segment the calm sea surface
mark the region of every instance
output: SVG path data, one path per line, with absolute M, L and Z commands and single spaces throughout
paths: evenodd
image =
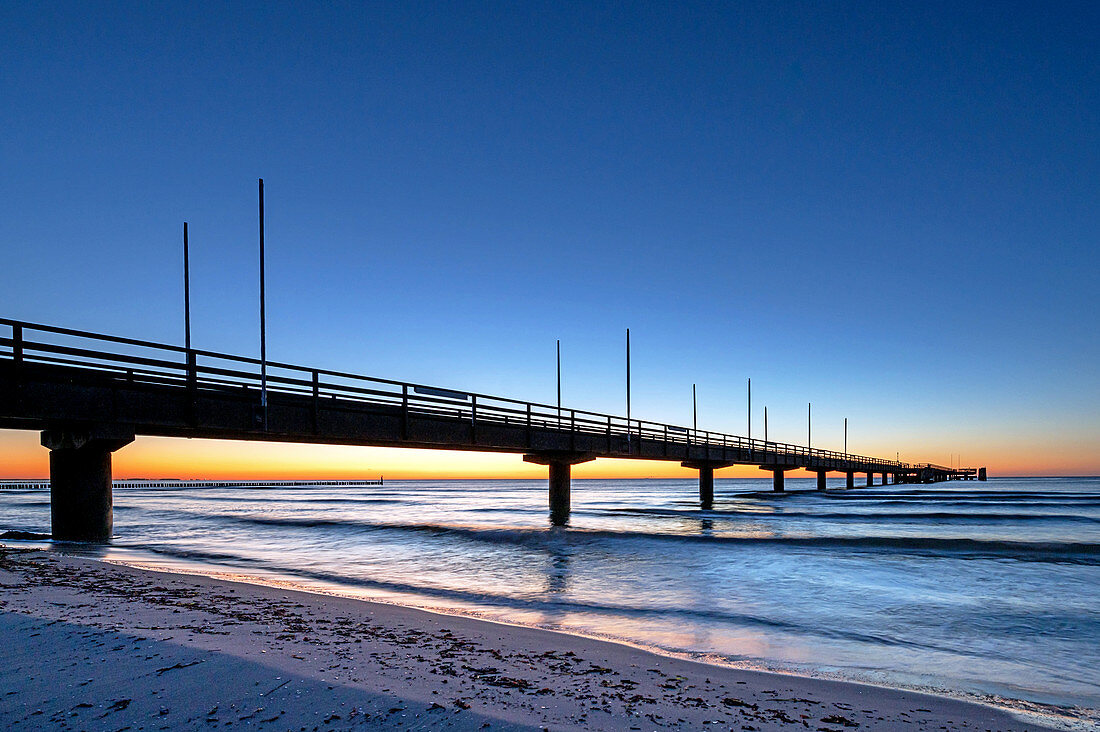
M 54 548 L 191 571 L 240 574 L 364 597 L 626 640 L 652 647 L 753 666 L 1094 710 L 1100 709 L 1100 478 L 995 480 L 815 492 L 811 480 L 789 479 L 786 496 L 771 495 L 770 480 L 717 480 L 715 510 L 699 511 L 694 480 L 575 480 L 570 527 L 548 526 L 545 481 L 413 481 L 374 486 L 275 488 L 115 488 L 115 541 L 106 549 Z M 0 529 L 49 532 L 48 492 L 38 490 L 0 490 Z

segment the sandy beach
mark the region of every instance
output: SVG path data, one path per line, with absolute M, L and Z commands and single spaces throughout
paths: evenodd
M 5 641 L 0 672 L 3 684 L 0 723 L 5 729 L 206 729 L 217 727 L 280 729 L 698 729 L 771 730 L 933 729 L 1014 730 L 1044 729 L 995 708 L 947 698 L 864 685 L 727 668 L 660 656 L 625 645 L 395 606 L 190 575 L 162 573 L 35 550 L 0 548 L 0 624 Z

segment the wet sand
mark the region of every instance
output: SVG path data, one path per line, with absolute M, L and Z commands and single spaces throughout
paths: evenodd
M 726 668 L 667 657 L 614 643 L 389 605 L 196 576 L 156 572 L 34 550 L 0 547 L 0 728 L 17 730 L 78 729 L 82 730 L 256 728 L 276 730 L 401 729 L 512 730 L 533 729 L 655 730 L 662 729 L 785 730 L 1045 730 L 998 709 L 948 698 L 858 684 Z

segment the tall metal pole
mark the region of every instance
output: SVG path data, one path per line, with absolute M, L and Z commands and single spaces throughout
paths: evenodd
M 808 403 L 808 407 L 807 438 L 807 448 L 808 450 L 812 449 L 812 403 Z
M 764 411 L 764 441 L 766 446 L 768 440 L 768 414 L 767 407 L 765 404 Z
M 748 378 L 748 397 L 747 420 L 747 435 L 750 445 L 751 450 L 751 439 L 752 441 L 751 432 L 751 378 Z
M 191 346 L 190 312 L 189 299 L 189 252 L 188 229 L 188 223 L 184 221 L 183 228 L 184 279 L 185 319 L 185 348 L 190 352 Z
M 557 339 L 556 343 L 557 357 L 557 410 L 559 423 L 560 425 L 561 413 L 561 364 L 560 343 L 560 339 Z
M 265 265 L 264 206 L 264 183 L 262 177 L 258 183 L 259 215 L 259 246 L 260 300 L 260 329 L 261 361 L 261 405 L 263 417 L 263 427 L 266 432 L 268 426 L 266 379 L 267 375 L 266 360 L 266 317 L 265 294 Z
M 628 442 L 631 432 L 630 418 L 631 416 L 631 383 L 630 360 L 630 332 L 628 327 L 626 330 L 626 398 L 627 402 L 626 407 Z
M 848 419 L 844 417 L 844 453 L 846 457 L 848 453 L 847 444 Z
M 696 384 L 693 383 L 692 391 L 693 399 L 693 428 L 695 435 L 696 440 L 698 431 L 697 422 L 697 412 L 696 389 Z

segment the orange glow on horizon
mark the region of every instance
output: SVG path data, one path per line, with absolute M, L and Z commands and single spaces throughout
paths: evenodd
M 362 447 L 195 439 L 139 437 L 134 443 L 114 453 L 113 470 L 115 478 L 246 479 L 376 479 L 380 476 L 390 479 L 544 479 L 546 467 L 523 462 L 519 454 Z M 1100 474 L 1096 453 L 1085 446 L 1060 443 L 1060 449 L 1026 452 L 1007 446 L 984 450 L 983 461 L 963 460 L 967 466 L 987 465 L 991 476 L 1028 475 L 1075 476 Z M 41 447 L 37 431 L 0 431 L 0 478 L 49 478 L 48 451 Z M 697 471 L 681 467 L 678 462 L 613 459 L 600 459 L 573 467 L 574 478 L 694 478 Z M 768 474 L 755 466 L 735 466 L 717 471 L 716 478 L 765 478 Z M 813 474 L 803 470 L 789 472 L 789 477 L 807 477 Z

